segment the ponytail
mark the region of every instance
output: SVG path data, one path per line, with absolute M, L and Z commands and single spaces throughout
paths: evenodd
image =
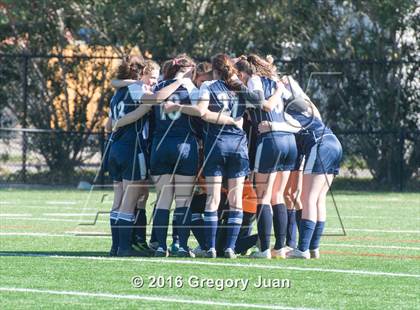
M 185 54 L 181 54 L 171 60 L 167 61 L 166 66 L 167 66 L 165 71 L 164 69 L 164 74 L 163 79 L 166 80 L 173 79 L 179 71 L 180 72 L 185 72 L 189 69 L 187 68 L 195 67 L 195 62 L 189 57 Z
M 125 56 L 122 61 L 122 62 L 119 66 L 117 72 L 117 79 L 133 79 L 137 80 L 141 77 L 143 70 L 145 66 L 145 63 L 143 58 L 138 56 Z
M 233 90 L 237 90 L 237 86 L 232 84 L 232 80 L 233 76 L 237 74 L 237 71 L 231 59 L 228 55 L 224 54 L 221 53 L 214 56 L 211 61 L 213 71 L 215 71 L 219 73 L 221 79 L 227 84 L 229 88 Z

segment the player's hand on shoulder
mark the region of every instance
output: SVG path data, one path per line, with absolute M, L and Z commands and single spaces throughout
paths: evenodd
M 271 123 L 268 121 L 262 121 L 258 126 L 258 131 L 261 133 L 265 133 L 271 131 L 271 127 L 272 127 Z
M 234 121 L 234 125 L 240 129 L 243 129 L 243 121 L 244 123 L 243 117 L 237 117 L 239 118 L 235 118 Z
M 179 110 L 180 106 L 180 104 L 172 102 L 173 101 L 168 101 L 164 103 L 164 109 L 165 113 L 169 113 L 174 112 Z

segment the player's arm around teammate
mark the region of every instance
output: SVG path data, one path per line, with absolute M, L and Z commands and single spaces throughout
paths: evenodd
M 257 139 L 257 148 L 254 167 L 256 187 L 258 199 L 258 230 L 261 247 L 259 252 L 253 253 L 252 257 L 258 258 L 285 257 L 287 222 L 287 211 L 283 196 L 286 184 L 297 154 L 295 141 L 292 127 L 285 124 L 285 131 L 268 131 L 264 133 L 259 133 Z M 271 64 L 256 55 L 244 56 L 236 63 L 236 67 L 239 71 L 241 79 L 248 85 L 249 89 L 263 94 L 265 101 L 277 102 L 273 109 L 269 112 L 264 111 L 264 103 L 256 107 L 251 106 L 249 113 L 254 126 L 266 121 L 275 121 L 279 123 L 286 123 L 283 116 L 284 105 L 281 98 L 282 90 L 272 78 L 275 73 Z M 270 239 L 272 224 L 273 222 L 276 241 L 273 251 L 270 250 Z
M 305 158 L 304 171 L 302 189 L 302 218 L 300 222 L 299 241 L 297 249 L 288 253 L 288 257 L 293 258 L 319 258 L 319 244 L 324 229 L 326 217 L 326 196 L 333 180 L 334 176 L 338 174 L 340 161 L 342 156 L 342 148 L 340 143 L 337 138 L 333 133 L 323 122 L 317 109 L 293 78 L 287 78 L 286 87 L 290 90 L 291 96 L 287 110 L 292 117 L 299 121 L 301 125 L 308 133 L 303 140 L 303 147 Z

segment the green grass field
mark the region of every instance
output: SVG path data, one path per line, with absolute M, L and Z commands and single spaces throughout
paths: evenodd
M 347 236 L 325 236 L 322 241 L 320 260 L 253 260 L 246 258 L 232 260 L 130 258 L 110 258 L 106 256 L 110 243 L 107 212 L 111 206 L 112 191 L 96 191 L 90 192 L 71 190 L 32 190 L 0 189 L 0 309 L 27 308 L 106 308 L 170 309 L 259 308 L 281 309 L 298 308 L 336 309 L 420 309 L 420 193 L 381 193 L 337 192 L 335 197 L 347 231 Z M 248 279 L 250 283 L 245 291 L 238 288 L 227 288 L 220 290 L 208 287 L 198 288 L 190 287 L 188 280 L 192 275 L 202 279 Z M 259 276 L 265 279 L 289 279 L 290 288 L 255 288 L 254 284 Z M 335 209 L 329 199 L 329 217 L 326 234 L 342 234 Z M 151 288 L 149 277 L 165 277 L 164 288 Z M 131 279 L 135 276 L 143 276 L 144 285 L 141 289 L 133 287 Z M 169 286 L 176 276 L 183 287 Z M 155 195 L 151 195 L 148 203 L 149 211 Z M 101 210 L 98 218 L 95 224 L 95 214 Z

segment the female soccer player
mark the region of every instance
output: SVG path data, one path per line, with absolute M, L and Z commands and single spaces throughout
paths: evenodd
M 121 80 L 129 79 L 138 81 L 127 86 L 119 88 L 111 100 L 111 114 L 113 121 L 116 125 L 112 137 L 112 143 L 109 158 L 109 171 L 115 183 L 116 190 L 122 183 L 123 194 L 118 208 L 114 207 L 111 217 L 111 228 L 113 239 L 111 254 L 121 256 L 142 255 L 148 255 L 149 251 L 137 251 L 132 248 L 132 237 L 135 218 L 134 213 L 140 194 L 139 187 L 144 188 L 141 183 L 147 178 L 147 147 L 146 142 L 147 136 L 147 119 L 141 118 L 151 109 L 148 104 L 139 104 L 140 102 L 153 103 L 159 102 L 167 98 L 179 85 L 174 85 L 154 94 L 150 91 L 146 84 L 139 80 L 144 69 L 144 62 L 137 57 L 131 57 L 124 60 L 119 68 L 117 78 Z M 144 211 L 144 218 L 139 222 L 146 223 Z M 154 71 L 151 75 L 157 76 Z M 150 76 L 151 82 L 154 77 Z
M 284 88 L 279 87 L 271 78 L 275 73 L 270 64 L 255 54 L 247 57 L 243 55 L 236 64 L 241 80 L 248 85 L 249 89 L 263 94 L 265 100 L 273 103 L 275 108 L 269 112 L 264 111 L 264 105 L 258 107 L 252 106 L 249 111 L 253 127 L 257 128 L 260 123 L 266 121 L 280 123 L 285 127 L 283 131 L 268 131 L 258 134 L 256 155 L 254 168 L 255 174 L 255 179 L 258 201 L 258 230 L 260 242 L 260 251 L 252 253 L 251 257 L 271 259 L 272 254 L 276 257 L 285 257 L 285 248 L 287 224 L 287 213 L 283 195 L 288 178 L 297 156 L 296 145 L 293 132 L 297 131 L 295 127 L 288 125 L 283 116 L 284 111 L 283 102 L 281 98 Z M 276 241 L 273 251 L 270 251 L 270 239 L 272 223 L 273 221 Z
M 326 196 L 333 180 L 334 176 L 338 174 L 340 161 L 342 156 L 342 148 L 340 143 L 331 130 L 323 122 L 317 109 L 295 80 L 291 77 L 284 77 L 282 80 L 290 92 L 286 97 L 289 101 L 286 108 L 289 114 L 296 119 L 308 134 L 303 137 L 303 148 L 305 156 L 305 160 L 303 180 L 302 204 L 303 208 L 301 221 L 298 247 L 287 254 L 287 258 L 319 258 L 319 244 L 324 229 L 326 217 Z
M 204 222 L 208 252 L 207 257 L 216 259 L 216 235 L 218 219 L 217 211 L 220 201 L 220 195 L 223 175 L 228 179 L 228 190 L 229 212 L 227 224 L 228 228 L 225 249 L 225 258 L 236 258 L 234 248 L 242 222 L 242 197 L 244 180 L 249 171 L 249 167 L 246 136 L 243 130 L 231 125 L 223 125 L 208 123 L 204 149 L 205 153 L 205 160 L 203 173 L 206 178 L 207 192 L 207 201 Z M 243 116 L 244 111 L 244 101 L 235 91 L 240 89 L 235 82 L 236 70 L 231 59 L 226 54 L 218 54 L 212 58 L 213 81 L 204 82 L 200 89 L 200 95 L 198 105 L 199 109 L 206 109 L 235 118 Z

